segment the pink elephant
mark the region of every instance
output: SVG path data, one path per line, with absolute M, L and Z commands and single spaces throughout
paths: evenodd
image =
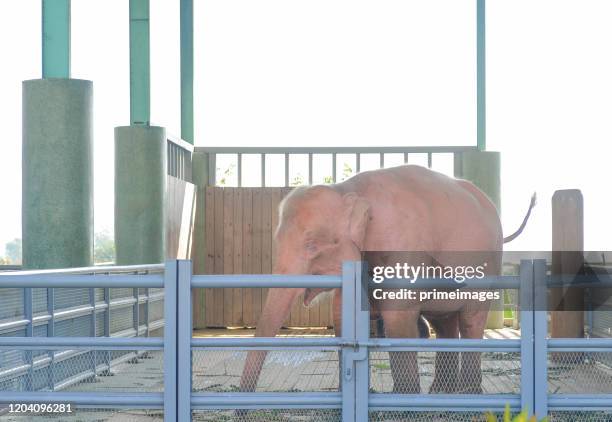
M 429 252 L 476 251 L 493 253 L 487 269 L 487 274 L 500 274 L 502 244 L 517 237 L 524 228 L 534 203 L 534 197 L 520 229 L 508 238 L 503 238 L 500 220 L 495 207 L 485 194 L 468 181 L 452 178 L 420 166 L 409 165 L 399 167 L 363 172 L 341 183 L 333 185 L 295 188 L 281 203 L 279 222 L 275 235 L 277 255 L 274 274 L 302 274 L 339 275 L 343 261 L 368 260 L 368 251 L 422 251 Z M 384 322 L 385 336 L 394 338 L 419 338 L 417 321 L 423 313 L 435 329 L 438 338 L 482 339 L 488 313 L 488 306 L 474 307 L 463 301 L 407 302 L 403 309 L 378 309 Z M 456 392 L 473 393 L 481 391 L 480 353 L 463 353 L 459 364 L 459 353 L 437 353 L 435 377 L 431 392 Z M 288 289 L 270 289 L 255 334 L 264 337 L 274 337 L 286 319 L 296 298 L 304 292 L 304 304 L 308 305 L 323 289 L 292 288 Z M 390 352 L 390 363 L 395 393 L 418 393 L 420 389 L 416 353 L 412 352 Z M 266 355 L 266 351 L 250 351 L 247 357 L 240 384 L 242 391 L 254 391 Z M 341 334 L 341 301 L 340 288 L 334 292 L 333 313 L 336 336 Z M 444 265 L 477 265 L 477 262 L 453 262 L 452 254 L 448 254 Z M 385 256 L 385 261 L 396 261 L 399 257 Z

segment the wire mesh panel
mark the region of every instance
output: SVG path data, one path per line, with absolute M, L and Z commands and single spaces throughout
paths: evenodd
M 610 422 L 612 419 L 612 411 L 587 411 L 579 410 L 577 411 L 553 411 L 549 413 L 549 422 Z
M 548 391 L 552 394 L 612 394 L 612 352 L 555 352 L 548 361 Z
M 267 353 L 264 365 L 258 381 L 256 392 L 314 392 L 339 391 L 339 364 L 337 351 L 301 350 L 288 350 L 286 351 L 271 351 Z M 237 351 L 226 349 L 221 349 L 210 351 L 204 351 L 195 349 L 192 354 L 192 388 L 194 392 L 235 392 L 240 391 L 240 380 L 247 355 L 247 351 Z
M 339 422 L 342 420 L 340 410 L 330 409 L 272 409 L 268 410 L 257 410 L 249 411 L 242 415 L 238 416 L 234 410 L 219 410 L 197 411 L 192 412 L 192 421 L 198 421 L 215 422 L 220 421 L 263 422 L 289 422 L 293 421 L 306 422 Z
M 419 411 L 369 411 L 369 422 L 398 422 L 402 421 L 409 422 L 488 422 L 486 418 L 485 412 L 462 412 L 440 411 L 421 412 Z M 494 414 L 501 422 L 502 414 Z
M 163 392 L 163 352 L 159 351 L 116 350 L 112 351 L 84 349 L 86 350 L 56 350 L 52 351 L 36 350 L 32 368 L 28 363 L 30 350 L 16 350 L 11 372 L 0 376 L 0 391 L 51 391 L 60 390 L 70 392 Z
M 520 394 L 521 373 L 520 352 L 470 352 L 473 354 L 456 352 L 417 352 L 417 371 L 410 371 L 409 366 L 413 364 L 409 357 L 411 352 L 395 352 L 396 356 L 393 362 L 395 366 L 392 373 L 390 352 L 370 352 L 370 391 L 378 393 L 426 393 L 449 394 L 463 393 L 480 394 Z M 395 386 L 393 376 L 395 372 L 396 378 L 402 376 L 409 377 L 403 381 L 408 384 L 419 384 L 419 391 L 403 391 Z M 481 364 L 479 371 L 471 372 L 464 369 L 468 359 L 473 359 L 475 353 L 480 354 Z M 481 391 L 474 391 L 474 387 L 480 387 Z
M 17 416 L 5 415 L 1 418 L 3 422 L 14 422 L 37 421 L 78 422 L 93 422 L 114 421 L 146 422 L 163 421 L 163 410 L 133 409 L 117 409 L 95 408 L 80 408 L 74 405 L 72 413 L 53 414 L 49 413 L 43 415 L 27 417 L 28 416 Z

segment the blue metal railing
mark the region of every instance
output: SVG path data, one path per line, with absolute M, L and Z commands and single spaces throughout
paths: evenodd
M 112 346 L 109 341 L 130 341 L 129 337 L 142 335 L 149 336 L 151 332 L 163 326 L 163 315 L 159 315 L 160 319 L 147 318 L 141 321 L 137 316 L 143 306 L 147 315 L 150 305 L 163 300 L 163 291 L 149 291 L 149 287 L 161 289 L 163 285 L 163 275 L 151 273 L 163 271 L 164 265 L 149 265 L 145 266 L 101 266 L 71 269 L 8 272 L 0 275 L 0 306 L 8 306 L 7 299 L 12 298 L 10 306 L 16 309 L 22 307 L 21 316 L 0 320 L 0 333 L 3 337 L 0 346 L 0 390 L 13 389 L 15 395 L 20 390 L 30 391 L 35 390 L 57 391 L 102 374 L 110 374 L 112 366 L 141 354 L 139 349 L 85 347 L 89 340 Z M 62 288 L 62 307 L 58 308 L 56 301 L 57 288 Z M 126 292 L 113 289 L 132 285 L 133 289 Z M 22 292 L 20 296 L 6 295 L 7 291 Z M 112 356 L 109 350 L 126 350 L 126 353 L 116 353 Z M 62 334 L 82 337 L 55 337 Z M 88 362 L 88 369 L 80 365 L 84 361 Z M 83 302 L 83 292 L 87 293 L 87 301 Z M 139 287 L 147 287 L 142 295 Z M 132 308 L 127 314 L 122 310 Z M 99 321 L 102 314 L 104 321 Z
M 369 411 L 433 411 L 478 412 L 485 410 L 500 411 L 508 404 L 515 410 L 527 407 L 543 417 L 550 411 L 612 411 L 612 394 L 549 394 L 547 369 L 550 353 L 612 352 L 612 339 L 548 339 L 546 296 L 548 284 L 557 285 L 547 273 L 545 260 L 526 260 L 521 262 L 519 276 L 493 277 L 478 281 L 466 281 L 467 287 L 484 288 L 493 286 L 520 290 L 522 337 L 514 340 L 369 338 L 369 311 L 361 308 L 361 267 L 358 263 L 346 262 L 341 276 L 230 275 L 221 276 L 193 275 L 190 261 L 171 261 L 166 264 L 164 275 L 95 275 L 44 273 L 0 274 L 0 288 L 24 287 L 116 288 L 164 288 L 164 338 L 60 337 L 0 337 L 0 350 L 26 350 L 30 352 L 73 349 L 103 351 L 116 350 L 135 351 L 155 350 L 164 352 L 164 393 L 78 393 L 55 391 L 3 391 L 0 402 L 69 402 L 78 407 L 164 408 L 165 421 L 189 421 L 193 410 L 246 409 L 338 409 L 344 421 L 367 420 Z M 275 287 L 342 288 L 342 337 L 324 338 L 192 338 L 191 289 L 204 287 Z M 387 394 L 370 392 L 370 369 L 369 354 L 374 351 L 493 352 L 520 353 L 521 377 L 519 394 Z M 201 350 L 334 350 L 339 352 L 341 387 L 338 392 L 289 392 L 285 393 L 241 392 L 192 392 L 192 353 Z M 410 286 L 415 289 L 446 285 L 447 280 L 430 280 Z M 599 278 L 602 285 L 612 286 L 612 280 Z

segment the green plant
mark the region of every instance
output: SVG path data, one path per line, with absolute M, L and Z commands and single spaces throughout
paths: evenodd
M 537 418 L 533 414 L 530 418 L 528 415 L 528 411 L 525 409 L 520 413 L 513 417 L 512 417 L 509 405 L 506 405 L 505 411 L 503 417 L 503 422 L 537 422 Z M 486 415 L 486 422 L 498 422 L 497 417 L 489 411 Z M 548 422 L 548 418 L 546 417 L 539 422 Z

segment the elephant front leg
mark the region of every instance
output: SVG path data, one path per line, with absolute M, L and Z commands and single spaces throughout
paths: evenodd
M 389 352 L 390 365 L 393 382 L 393 392 L 401 394 L 416 394 L 420 393 L 420 383 L 418 369 L 417 352 Z M 383 311 L 382 316 L 384 321 L 385 335 L 389 338 L 418 338 L 419 334 L 417 322 L 420 312 L 417 310 L 411 311 Z
M 435 359 L 434 379 L 429 393 L 446 394 L 451 394 L 457 391 L 459 368 L 459 352 L 436 352 Z M 429 319 L 436 333 L 436 338 L 459 338 L 458 313 L 453 313 L 446 318 L 440 319 Z

